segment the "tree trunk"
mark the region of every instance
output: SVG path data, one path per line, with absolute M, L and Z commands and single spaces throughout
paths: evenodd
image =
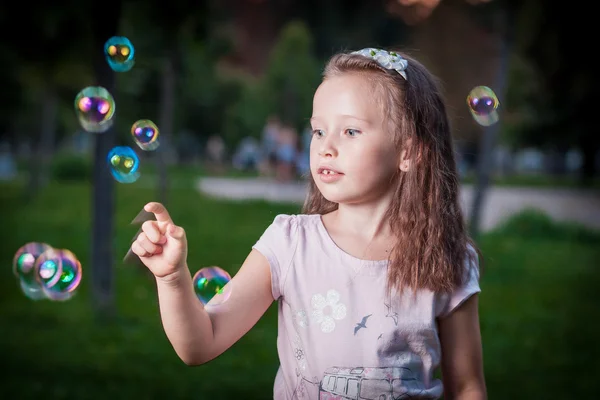
M 480 148 L 478 156 L 477 176 L 474 191 L 473 201 L 471 207 L 469 226 L 470 234 L 476 240 L 480 233 L 480 220 L 485 198 L 489 184 L 490 176 L 493 165 L 493 155 L 497 137 L 499 133 L 501 120 L 485 129 L 483 136 L 480 142 Z M 496 93 L 499 98 L 504 98 L 505 89 L 508 78 L 508 67 L 510 55 L 510 51 L 511 37 L 510 33 L 505 31 L 508 22 L 507 15 L 507 11 L 500 7 L 497 12 L 496 18 L 497 26 L 500 30 L 499 38 L 500 44 L 499 59 L 500 63 L 497 73 L 496 81 L 493 87 Z
M 479 232 L 480 216 L 493 164 L 493 152 L 500 123 L 482 129 L 474 124 L 465 102 L 466 97 L 472 88 L 479 85 L 490 86 L 501 99 L 505 90 L 508 61 L 510 53 L 508 47 L 510 40 L 506 31 L 508 10 L 502 8 L 505 4 L 499 4 L 493 29 L 485 29 L 464 11 L 465 2 L 440 2 L 436 10 L 424 21 L 412 29 L 412 41 L 414 48 L 420 49 L 417 56 L 424 65 L 444 82 L 443 89 L 450 121 L 453 128 L 453 139 L 462 141 L 465 149 L 461 155 L 465 160 L 471 161 L 471 146 L 478 141 L 479 147 L 475 162 L 477 162 L 477 177 L 473 202 L 470 208 L 470 228 L 472 237 L 476 237 Z
M 52 83 L 47 83 L 42 93 L 41 100 L 40 138 L 31 156 L 29 180 L 26 188 L 25 197 L 26 201 L 30 201 L 35 198 L 40 188 L 43 187 L 48 180 L 48 167 L 51 160 L 54 147 L 57 126 L 58 104 L 58 97 L 55 89 Z
M 580 185 L 586 187 L 591 185 L 596 174 L 596 158 L 600 151 L 600 141 L 595 132 L 595 128 L 584 126 L 581 129 L 589 129 L 585 132 L 580 134 L 580 149 L 583 158 L 579 177 Z
M 596 110 L 595 109 L 596 103 L 595 98 L 597 91 L 597 84 L 589 88 L 587 92 L 575 109 L 579 112 L 574 116 L 578 124 L 574 127 L 579 130 L 578 141 L 579 150 L 582 152 L 582 163 L 579 175 L 579 182 L 581 186 L 587 187 L 591 185 L 597 173 L 596 168 L 596 157 L 600 157 L 600 137 L 597 133 L 597 121 L 595 117 Z
M 442 1 L 430 17 L 411 30 L 411 47 L 418 50 L 411 51 L 431 72 L 441 79 L 443 93 L 447 104 L 446 108 L 452 129 L 453 139 L 462 143 L 467 147 L 476 147 L 484 130 L 474 122 L 466 103 L 467 94 L 475 87 L 479 85 L 489 86 L 496 90 L 494 85 L 497 77 L 499 50 L 499 33 L 478 21 L 465 10 L 470 6 L 461 1 Z
M 171 51 L 164 61 L 161 90 L 161 99 L 159 113 L 159 126 L 160 134 L 159 138 L 160 144 L 156 151 L 156 158 L 158 177 L 158 201 L 166 206 L 168 189 L 168 176 L 165 157 L 168 153 L 170 144 L 169 141 L 173 136 L 174 124 L 175 98 L 175 79 L 176 81 L 174 61 L 175 53 Z
M 116 144 L 116 129 L 112 127 L 104 133 L 95 134 L 92 199 L 92 244 L 90 278 L 92 301 L 96 318 L 101 322 L 114 319 L 116 313 L 114 301 L 113 274 L 113 252 L 114 184 L 106 159 L 108 153 Z M 93 32 L 93 38 L 92 43 L 94 51 L 93 65 L 96 78 L 96 84 L 105 88 L 114 96 L 115 82 L 114 73 L 105 60 L 102 49 L 107 39 L 117 34 L 121 10 L 121 1 L 109 1 L 110 4 L 93 2 L 91 19 Z
M 567 174 L 567 167 L 566 156 L 570 147 L 566 144 L 561 143 L 554 146 L 548 151 L 546 153 L 546 161 L 544 167 L 549 174 L 553 176 L 563 176 Z

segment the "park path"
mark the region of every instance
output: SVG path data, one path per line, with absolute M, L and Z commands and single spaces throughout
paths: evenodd
M 481 229 L 486 232 L 494 228 L 508 217 L 527 208 L 535 208 L 545 212 L 552 218 L 557 221 L 577 222 L 594 229 L 600 229 L 600 192 L 577 189 L 513 187 L 491 187 L 487 193 L 481 218 Z M 207 196 L 232 200 L 263 200 L 274 202 L 301 204 L 306 196 L 306 186 L 303 182 L 280 183 L 264 178 L 252 178 L 242 179 L 206 177 L 198 180 L 196 188 Z M 461 190 L 461 204 L 464 214 L 468 219 L 473 196 L 473 185 L 462 185 Z

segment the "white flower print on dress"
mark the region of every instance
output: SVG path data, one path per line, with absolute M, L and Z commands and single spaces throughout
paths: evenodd
M 308 324 L 308 320 L 307 316 L 306 311 L 302 310 L 300 310 L 295 312 L 295 321 L 297 326 L 302 328 L 306 328 Z
M 301 371 L 305 371 L 307 367 L 307 362 L 305 356 L 305 351 L 304 351 L 302 342 L 299 336 L 295 335 L 293 342 L 294 346 L 294 356 Z
M 339 303 L 340 295 L 336 290 L 331 289 L 327 291 L 326 297 L 320 294 L 312 295 L 311 304 L 313 309 L 312 314 L 312 320 L 319 325 L 323 333 L 331 333 L 335 328 L 335 320 L 341 320 L 346 317 L 346 307 L 343 303 Z

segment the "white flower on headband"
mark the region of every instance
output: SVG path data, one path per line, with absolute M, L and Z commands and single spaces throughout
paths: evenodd
M 394 70 L 398 72 L 404 79 L 407 79 L 406 70 L 408 64 L 407 60 L 403 58 L 395 52 L 389 52 L 385 50 L 373 48 L 366 48 L 361 50 L 352 52 L 351 54 L 356 54 L 361 55 L 374 60 L 381 66 L 387 69 Z

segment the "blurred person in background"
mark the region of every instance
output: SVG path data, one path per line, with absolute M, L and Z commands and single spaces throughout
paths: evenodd
M 310 145 L 312 137 L 312 130 L 309 124 L 303 131 L 300 139 L 298 149 L 299 149 L 296 160 L 296 171 L 299 178 L 304 179 L 310 171 L 310 159 L 309 161 L 310 153 Z
M 277 157 L 276 152 L 282 127 L 281 126 L 281 121 L 277 115 L 270 115 L 262 132 L 262 141 L 261 145 L 262 149 L 262 159 L 259 168 L 261 175 L 266 176 L 272 176 L 274 175 L 277 163 Z
M 295 128 L 288 124 L 285 124 L 281 130 L 280 133 L 276 151 L 276 179 L 281 182 L 289 182 L 294 178 L 297 155 L 298 134 Z
M 233 165 L 236 169 L 246 171 L 252 171 L 257 169 L 260 159 L 260 145 L 257 139 L 249 136 L 242 139 L 237 150 L 232 159 Z
M 224 165 L 225 159 L 225 154 L 226 150 L 224 141 L 220 135 L 215 134 L 210 137 L 209 138 L 206 145 L 206 165 L 209 172 L 219 174 L 223 173 L 225 169 Z

